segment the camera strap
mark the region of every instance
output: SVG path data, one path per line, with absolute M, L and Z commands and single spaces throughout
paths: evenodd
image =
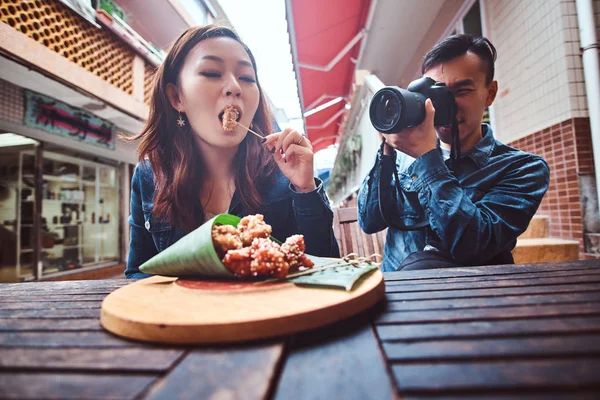
M 391 181 L 391 176 L 384 176 L 383 160 L 380 161 L 379 182 L 377 182 L 378 188 L 378 199 L 380 212 L 383 220 L 388 227 L 403 231 L 409 231 L 421 229 L 428 226 L 429 222 L 427 219 L 424 221 L 410 225 L 404 225 L 403 223 L 397 224 L 392 221 L 385 199 L 396 198 L 389 193 L 387 194 L 390 196 L 383 196 L 382 190 L 383 182 L 386 182 L 389 178 Z M 406 200 L 404 193 L 401 187 L 396 164 L 395 163 L 392 169 L 396 188 L 396 192 L 399 197 L 397 200 L 403 204 Z M 380 155 L 383 156 L 384 147 L 386 142 L 384 137 L 380 149 Z
M 455 114 L 451 127 L 451 158 L 453 166 L 459 161 L 461 152 L 460 145 L 460 139 L 458 126 L 458 122 L 456 118 L 456 114 L 457 110 L 455 105 L 454 116 Z

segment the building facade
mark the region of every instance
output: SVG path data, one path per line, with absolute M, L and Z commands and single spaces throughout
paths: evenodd
M 580 244 L 580 258 L 600 258 L 599 242 L 600 218 L 598 213 L 597 170 L 594 164 L 593 142 L 600 143 L 600 132 L 591 132 L 590 117 L 597 118 L 599 110 L 591 110 L 588 101 L 576 0 L 533 0 L 529 1 L 479 0 L 423 2 L 402 1 L 372 0 L 366 37 L 363 41 L 352 96 L 352 107 L 341 122 L 338 161 L 348 158 L 347 154 L 354 151 L 357 135 L 362 143 L 360 154 L 354 161 L 352 171 L 348 173 L 346 168 L 334 168 L 331 179 L 339 183 L 329 193 L 336 203 L 355 205 L 355 194 L 362 180 L 372 165 L 379 140 L 368 118 L 368 101 L 374 92 L 385 84 L 405 87 L 420 74 L 420 67 L 424 54 L 439 40 L 455 32 L 487 36 L 498 50 L 495 78 L 499 81 L 499 91 L 495 102 L 484 117 L 492 124 L 497 139 L 516 148 L 543 156 L 551 167 L 551 184 L 538 213 L 548 217 L 550 237 L 578 240 Z M 600 0 L 592 3 L 596 37 L 600 34 Z M 598 52 L 597 44 L 585 50 Z
M 153 8 L 137 1 L 47 0 L 10 1 L 0 1 L 0 233 L 1 237 L 0 282 L 84 277 L 83 272 L 96 276 L 109 269 L 115 274 L 123 271 L 128 249 L 129 188 L 134 166 L 137 161 L 136 144 L 121 140 L 119 136 L 139 132 L 147 117 L 153 72 L 162 60 L 164 50 L 185 28 L 225 18 L 221 8 L 206 1 L 167 0 L 153 2 Z

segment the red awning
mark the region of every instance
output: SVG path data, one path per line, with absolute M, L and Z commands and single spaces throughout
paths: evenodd
M 303 114 L 338 97 L 342 97 L 349 101 L 356 61 L 359 53 L 361 40 L 369 9 L 370 0 L 287 0 L 286 5 L 287 17 L 296 72 L 299 79 L 301 105 Z M 336 142 L 342 120 L 344 116 L 346 101 L 340 101 L 334 105 L 314 114 L 305 117 L 306 134 L 313 144 L 315 152 Z

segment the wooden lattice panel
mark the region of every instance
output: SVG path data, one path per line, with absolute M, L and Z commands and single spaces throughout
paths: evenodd
M 0 0 L 0 20 L 5 23 L 91 72 L 130 95 L 133 91 L 133 66 L 134 52 L 114 35 L 105 29 L 99 29 L 93 26 L 67 7 L 57 1 L 47 0 Z
M 17 124 L 22 124 L 24 117 L 24 96 L 23 89 L 7 81 L 0 79 L 0 120 L 2 120 Z
M 150 101 L 151 93 L 153 89 L 154 75 L 156 68 L 152 66 L 145 62 L 144 85 L 144 102 L 149 105 Z

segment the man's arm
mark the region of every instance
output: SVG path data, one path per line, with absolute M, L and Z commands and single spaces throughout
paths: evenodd
M 414 162 L 414 158 L 398 152 L 385 143 L 377 154 L 375 164 L 364 180 L 359 191 L 358 200 L 358 222 L 364 232 L 370 234 L 389 228 L 381 213 L 379 193 L 381 187 L 382 201 L 388 215 L 388 222 L 402 224 L 404 218 L 414 219 L 417 214 L 408 202 L 400 202 L 394 176 L 394 168 L 398 172 L 404 171 Z
M 534 155 L 525 155 L 514 163 L 505 175 L 481 200 L 473 203 L 447 167 L 438 151 L 430 151 L 416 160 L 401 178 L 403 190 L 416 192 L 430 222 L 432 229 L 456 261 L 467 264 L 475 264 L 485 262 L 502 251 L 524 231 L 537 210 L 549 186 L 549 168 L 544 160 Z

